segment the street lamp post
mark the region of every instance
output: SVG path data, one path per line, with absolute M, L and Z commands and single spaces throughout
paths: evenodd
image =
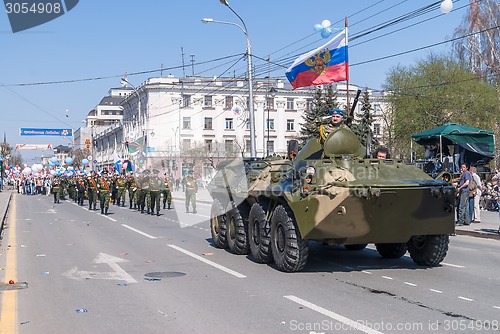
M 250 145 L 251 157 L 256 157 L 256 144 L 255 139 L 256 139 L 254 111 L 253 90 L 252 60 L 251 46 L 248 31 L 245 23 L 241 17 L 230 7 L 229 3 L 225 0 L 220 0 L 221 3 L 229 8 L 238 18 L 242 22 L 243 27 L 235 23 L 231 22 L 218 21 L 210 18 L 206 18 L 202 19 L 202 23 L 216 23 L 232 25 L 236 26 L 242 30 L 246 37 L 247 43 L 247 62 L 248 66 L 249 94 L 249 112 L 250 134 Z

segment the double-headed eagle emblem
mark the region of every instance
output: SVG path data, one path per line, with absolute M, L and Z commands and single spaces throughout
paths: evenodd
M 326 49 L 323 53 L 319 52 L 317 54 L 310 58 L 305 61 L 305 64 L 310 67 L 313 67 L 309 70 L 313 72 L 314 72 L 319 75 L 320 75 L 324 74 L 327 70 L 327 68 L 326 64 L 330 63 L 331 57 L 330 51 L 327 47 Z

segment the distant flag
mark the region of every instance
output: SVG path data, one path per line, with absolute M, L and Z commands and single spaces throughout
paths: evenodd
M 144 151 L 145 141 L 145 137 L 143 136 L 132 142 L 126 142 L 126 146 L 128 151 L 128 153 L 133 155 L 137 154 L 141 151 Z
M 296 88 L 326 84 L 334 82 L 348 80 L 348 33 L 346 28 L 324 45 L 318 48 L 298 57 L 285 73 L 293 88 Z
M 123 162 L 121 158 L 118 155 L 115 148 L 113 155 L 113 157 L 115 168 L 116 171 L 119 172 L 121 171 L 121 169 Z

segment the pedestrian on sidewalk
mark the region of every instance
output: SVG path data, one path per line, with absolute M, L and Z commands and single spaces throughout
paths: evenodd
M 457 196 L 460 198 L 459 203 L 458 220 L 457 225 L 470 225 L 469 208 L 469 196 L 470 190 L 468 186 L 472 177 L 470 173 L 467 169 L 466 163 L 462 164 L 460 169 L 461 173 L 457 190 Z
M 480 212 L 480 201 L 482 193 L 481 188 L 482 183 L 480 178 L 478 174 L 477 175 L 477 170 L 475 166 L 471 166 L 470 168 L 470 172 L 473 180 L 474 180 L 476 184 L 476 188 L 475 193 L 473 199 L 473 210 L 472 215 L 470 212 L 469 216 L 472 216 L 471 222 L 478 223 L 482 222 L 481 221 Z

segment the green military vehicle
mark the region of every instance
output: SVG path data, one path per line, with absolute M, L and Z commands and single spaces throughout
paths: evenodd
M 218 165 L 219 170 L 209 187 L 213 201 L 210 221 L 213 240 L 216 247 L 225 248 L 236 254 L 249 254 L 259 263 L 270 263 L 274 261 L 279 270 L 287 272 L 301 271 L 308 262 L 308 241 L 342 245 L 351 250 L 360 250 L 370 243 L 374 243 L 379 254 L 385 258 L 399 258 L 408 252 L 416 264 L 427 266 L 437 266 L 445 257 L 448 249 L 449 235 L 454 233 L 454 214 L 455 190 L 448 182 L 433 179 L 417 167 L 394 160 L 363 158 L 359 140 L 350 129 L 340 128 L 330 134 L 323 143 L 315 139 L 309 140 L 293 159 L 257 160 L 234 160 Z

